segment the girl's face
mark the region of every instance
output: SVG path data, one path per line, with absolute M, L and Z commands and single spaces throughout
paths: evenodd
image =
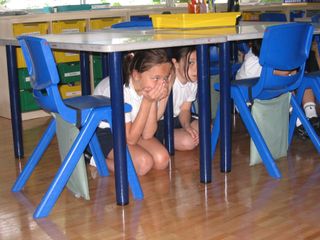
M 178 63 L 175 59 L 173 62 L 176 70 L 176 74 L 178 78 L 182 83 L 186 83 L 187 81 L 196 82 L 197 80 L 197 58 L 196 51 L 193 51 L 190 55 L 189 60 L 187 55 L 184 59 L 181 59 Z
M 148 70 L 144 72 L 140 73 L 138 71 L 134 70 L 132 74 L 133 84 L 138 95 L 140 91 L 145 90 L 149 90 L 155 87 L 157 83 L 157 82 L 161 81 L 164 82 L 168 82 L 171 71 L 171 64 L 167 63 L 162 63 L 164 64 L 158 64 L 152 67 Z

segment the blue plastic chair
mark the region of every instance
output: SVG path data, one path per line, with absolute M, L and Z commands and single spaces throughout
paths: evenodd
M 263 13 L 259 15 L 259 21 L 270 22 L 286 22 L 287 20 L 286 15 L 283 13 L 270 13 L 266 12 L 268 13 Z
M 296 98 L 299 105 L 300 104 L 302 103 L 303 96 L 306 89 L 311 88 L 318 103 L 320 100 L 320 71 L 316 71 L 314 72 L 306 73 L 303 78 L 303 81 L 296 94 Z M 290 120 L 289 129 L 289 142 L 291 142 L 293 138 L 295 126 L 296 118 L 297 120 L 297 116 L 296 114 L 292 114 L 292 116 Z M 306 128 L 308 134 L 311 140 L 314 142 L 318 139 L 318 136 L 314 134 L 314 131 L 309 130 Z M 313 16 L 312 15 L 311 20 L 313 24 L 319 24 L 320 22 L 320 14 L 317 14 Z M 318 48 L 318 52 L 320 49 L 320 36 L 315 34 L 314 39 L 316 41 Z
M 63 120 L 69 123 L 76 125 L 80 131 L 69 151 L 62 163 L 46 193 L 37 207 L 34 214 L 34 218 L 46 217 L 51 211 L 83 153 L 88 145 L 90 148 L 96 162 L 98 172 L 102 176 L 107 176 L 109 175 L 104 157 L 95 133 L 96 129 L 101 121 L 107 121 L 112 127 L 111 106 L 110 99 L 103 96 L 82 96 L 63 100 L 60 95 L 57 85 L 60 81 L 53 55 L 49 45 L 46 40 L 40 38 L 28 36 L 19 36 L 18 40 L 21 46 L 30 77 L 30 82 L 33 89 L 33 94 L 36 101 L 42 109 L 60 115 Z M 56 132 L 56 121 L 54 117 L 31 155 L 25 167 L 18 177 L 12 188 L 13 192 L 21 191 L 50 143 Z M 135 199 L 143 199 L 143 193 L 128 151 L 127 151 L 128 179 Z M 131 111 L 131 106 L 126 104 L 125 106 L 125 112 Z
M 272 99 L 281 95 L 292 91 L 296 89 L 300 86 L 304 72 L 305 64 L 311 45 L 313 31 L 313 27 L 309 24 L 290 23 L 288 24 L 271 26 L 266 29 L 263 39 L 261 49 L 259 60 L 262 70 L 260 78 L 237 81 L 232 81 L 231 86 L 231 96 L 249 133 L 255 144 L 269 175 L 275 178 L 280 178 L 281 175 L 267 146 L 256 124 L 246 103 L 255 99 L 267 100 Z M 216 147 L 220 131 L 220 109 L 218 109 L 216 120 L 211 134 L 212 146 L 212 157 L 213 157 Z M 297 113 L 302 123 L 308 129 L 312 128 L 310 124 L 307 120 L 294 95 L 291 98 L 291 104 L 293 111 Z M 285 76 L 274 75 L 273 72 L 275 69 L 280 70 L 288 70 L 297 69 L 297 73 L 293 75 Z M 215 90 L 220 90 L 220 84 L 215 84 Z M 317 145 L 320 146 L 318 141 Z

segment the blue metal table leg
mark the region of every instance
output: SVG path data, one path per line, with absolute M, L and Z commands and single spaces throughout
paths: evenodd
M 24 155 L 24 151 L 22 133 L 22 126 L 21 109 L 20 102 L 19 87 L 19 83 L 17 75 L 16 52 L 16 46 L 7 45 L 6 48 L 7 66 L 9 86 L 10 103 L 11 113 L 11 118 L 13 137 L 14 150 L 16 158 L 22 158 Z
M 82 95 L 91 95 L 91 91 L 90 76 L 90 70 L 89 57 L 89 53 L 87 52 L 80 52 L 80 63 L 81 81 L 81 87 Z
M 174 135 L 173 130 L 174 132 L 173 125 L 173 96 L 171 91 L 164 116 L 165 126 L 165 145 L 170 155 L 174 155 L 175 151 L 174 146 Z
M 175 154 L 174 141 L 174 137 L 173 110 L 173 97 L 172 90 L 169 96 L 166 108 L 164 115 L 164 129 L 165 145 L 170 155 L 174 155 Z M 167 51 L 169 56 L 172 57 L 172 50 L 170 47 Z
M 116 197 L 118 205 L 125 205 L 129 203 L 128 190 L 127 168 L 126 155 L 125 123 L 124 120 L 124 101 L 123 92 L 122 65 L 122 56 L 121 52 L 108 53 L 109 63 L 110 84 L 111 94 L 112 116 L 113 122 L 113 143 L 115 170 Z
M 220 45 L 219 60 L 220 58 L 220 87 L 221 85 L 220 94 L 221 94 L 220 99 L 220 108 L 221 112 L 220 119 L 221 128 L 220 135 L 220 147 L 221 155 L 220 168 L 221 172 L 231 172 L 231 109 L 230 86 L 230 42 L 222 43 Z
M 212 181 L 211 141 L 210 134 L 210 122 L 211 118 L 210 113 L 210 96 L 210 91 L 209 68 L 209 49 L 208 45 L 200 45 L 196 47 L 197 51 L 197 55 L 198 77 L 198 85 L 199 107 L 199 130 L 200 152 L 200 181 L 204 183 L 208 183 Z

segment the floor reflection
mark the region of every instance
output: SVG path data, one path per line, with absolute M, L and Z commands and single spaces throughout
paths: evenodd
M 25 219 L 21 219 L 21 223 L 26 224 L 24 223 L 29 222 L 30 229 L 29 227 L 30 232 L 34 230 L 33 224 L 35 223 L 53 240 L 66 240 L 68 239 L 56 224 L 51 221 L 47 218 L 39 219 L 32 219 L 28 216 L 30 215 L 25 215 Z M 23 193 L 19 192 L 14 192 L 16 193 L 12 193 L 13 195 L 21 205 L 22 205 L 27 209 L 29 213 L 33 214 L 34 210 L 35 210 L 35 206 Z M 24 230 L 23 234 L 25 239 L 26 237 L 26 231 Z

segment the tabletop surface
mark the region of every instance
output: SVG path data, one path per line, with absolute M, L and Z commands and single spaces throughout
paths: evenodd
M 80 51 L 105 52 L 109 52 L 126 51 L 144 49 L 161 48 L 179 46 L 206 44 L 220 43 L 228 41 L 244 40 L 251 39 L 262 38 L 265 30 L 268 26 L 278 24 L 277 22 L 270 23 L 254 22 L 240 22 L 239 26 L 189 29 L 163 29 L 141 28 L 119 29 L 109 29 L 101 31 L 77 33 L 40 35 L 41 37 L 47 39 L 51 47 L 55 49 L 73 50 Z M 0 39 L 0 45 L 18 45 L 16 39 Z M 318 27 L 314 30 L 318 31 Z

